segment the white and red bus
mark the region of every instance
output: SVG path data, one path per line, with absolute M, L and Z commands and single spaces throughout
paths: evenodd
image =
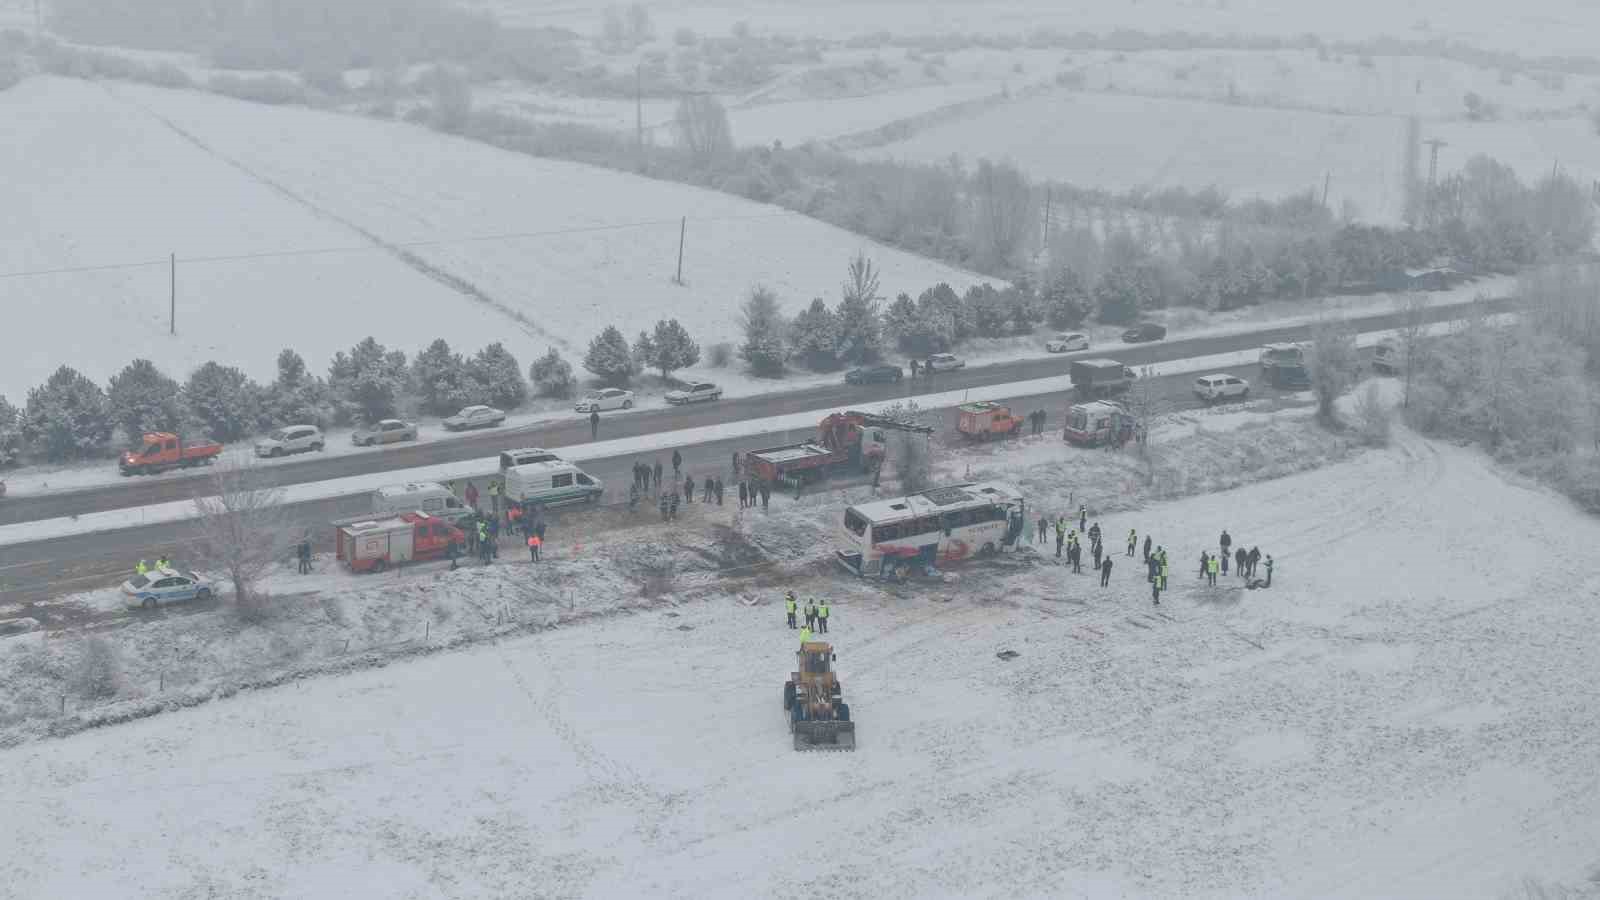
M 901 580 L 940 563 L 996 553 L 1016 545 L 1026 526 L 1025 502 L 1015 486 L 998 481 L 945 486 L 903 497 L 880 500 L 846 508 L 838 535 L 837 561 L 856 576 Z

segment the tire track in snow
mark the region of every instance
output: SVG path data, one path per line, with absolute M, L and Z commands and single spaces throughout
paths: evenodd
M 353 232 L 377 248 L 383 250 L 411 269 L 469 299 L 483 304 L 510 319 L 529 336 L 540 338 L 571 352 L 570 341 L 546 331 L 530 321 L 519 311 L 494 297 L 465 278 L 432 263 L 415 253 L 324 207 L 320 206 L 283 184 L 251 168 L 240 161 L 220 151 L 172 120 L 137 101 L 119 95 L 110 85 L 101 84 L 110 96 L 141 111 L 202 152 L 238 171 L 246 177 L 309 211 L 317 217 L 333 223 Z

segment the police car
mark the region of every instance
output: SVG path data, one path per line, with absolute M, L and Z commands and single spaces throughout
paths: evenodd
M 152 609 L 159 605 L 194 600 L 207 601 L 213 596 L 213 584 L 192 572 L 184 573 L 171 568 L 158 568 L 143 574 L 137 574 L 122 585 L 122 591 L 127 605 L 131 608 Z

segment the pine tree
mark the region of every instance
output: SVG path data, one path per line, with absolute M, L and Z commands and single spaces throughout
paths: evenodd
M 546 354 L 531 365 L 529 375 L 541 396 L 565 398 L 570 396 L 576 385 L 576 379 L 571 365 L 552 346 Z
M 334 420 L 334 411 L 326 384 L 308 371 L 303 359 L 294 350 L 286 348 L 278 355 L 278 377 L 266 390 L 261 415 L 261 427 L 267 428 L 291 424 L 313 424 L 324 428 Z
M 113 419 L 130 441 L 149 431 L 176 431 L 182 426 L 183 410 L 179 384 L 159 370 L 148 359 L 136 359 L 110 380 L 107 396 Z
M 190 412 L 212 438 L 221 441 L 237 440 L 254 430 L 260 415 L 261 389 L 238 368 L 208 361 L 193 372 L 185 385 L 184 394 Z
M 651 361 L 652 366 L 661 371 L 663 379 L 669 377 L 671 372 L 696 365 L 700 358 L 700 348 L 677 319 L 659 320 L 655 326 L 652 344 L 654 352 Z
M 947 347 L 968 339 L 977 333 L 970 309 L 950 285 L 941 282 L 919 296 L 919 310 L 925 302 L 931 310 L 938 310 L 949 321 L 948 342 Z
M 1009 310 L 1003 297 L 992 285 L 986 283 L 970 287 L 963 299 L 963 304 L 972 319 L 976 334 L 987 337 L 997 337 L 1006 334 L 1009 329 Z
M 775 295 L 764 286 L 755 286 L 741 307 L 738 322 L 746 338 L 739 350 L 739 356 L 747 362 L 758 376 L 770 377 L 782 374 L 787 354 L 783 339 L 785 323 Z
M 63 365 L 41 387 L 30 390 L 23 419 L 23 436 L 35 451 L 50 461 L 77 458 L 98 452 L 109 443 L 113 426 L 108 399 L 99 386 L 75 370 Z
M 519 362 L 500 342 L 494 342 L 482 349 L 467 365 L 470 376 L 482 389 L 482 401 L 504 410 L 513 409 L 519 406 L 527 399 L 527 385 L 522 376 Z
M 393 415 L 398 397 L 403 393 L 408 377 L 408 368 L 405 354 L 401 351 L 389 351 L 369 336 L 356 345 L 348 356 L 338 352 L 330 368 L 329 386 L 339 401 L 345 405 L 346 411 L 368 422 L 374 422 Z
M 1051 273 L 1045 284 L 1042 301 L 1047 321 L 1052 328 L 1059 329 L 1077 328 L 1085 321 L 1091 310 L 1091 299 L 1082 280 L 1072 268 L 1063 266 Z
M 821 298 L 815 298 L 809 307 L 795 317 L 790 332 L 791 351 L 799 356 L 805 366 L 815 371 L 826 371 L 836 368 L 838 363 L 836 352 L 840 342 L 838 317 Z
M 1146 267 L 1139 265 L 1116 267 L 1108 270 L 1101 278 L 1094 290 L 1095 303 L 1099 310 L 1099 320 L 1106 323 L 1123 324 L 1132 322 L 1138 318 L 1142 311 L 1154 305 L 1155 289 L 1151 275 Z
M 836 312 L 838 335 L 835 352 L 836 357 L 843 362 L 871 363 L 880 358 L 883 348 L 883 338 L 880 311 L 881 299 L 878 293 L 879 279 L 873 263 L 861 253 L 849 262 L 848 276 L 842 287 L 842 298 Z
M 21 415 L 20 411 L 8 402 L 4 396 L 0 394 L 0 466 L 8 466 L 16 463 L 21 453 L 23 442 Z
M 885 310 L 883 318 L 883 326 L 887 337 L 892 339 L 900 350 L 907 351 L 911 349 L 908 345 L 908 339 L 916 333 L 918 313 L 915 301 L 908 294 L 901 292 Z
M 653 366 L 656 355 L 656 344 L 649 332 L 641 329 L 631 348 L 631 355 L 635 372 L 641 373 L 646 371 Z
M 411 367 L 411 381 L 426 411 L 438 415 L 447 415 L 470 403 L 471 390 L 467 380 L 466 365 L 461 356 L 453 351 L 443 338 L 434 341 L 414 358 Z
M 584 361 L 584 368 L 609 383 L 625 383 L 636 371 L 628 343 L 616 326 L 608 326 L 590 342 Z
M 1031 334 L 1042 317 L 1036 298 L 1026 281 L 1020 280 L 1000 292 L 1000 301 L 1005 310 L 1011 333 L 1017 335 Z

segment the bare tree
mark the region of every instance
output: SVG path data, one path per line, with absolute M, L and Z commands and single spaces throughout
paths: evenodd
M 892 433 L 889 456 L 893 459 L 895 473 L 903 493 L 912 494 L 930 489 L 933 485 L 932 454 L 929 435 L 899 430 Z M 907 424 L 927 424 L 924 410 L 913 400 L 895 402 L 881 409 L 880 415 Z
M 975 234 L 980 252 L 989 265 L 1004 265 L 1021 249 L 1035 223 L 1032 192 L 1027 180 L 1016 167 L 1008 163 L 995 164 L 982 159 L 972 179 Z
M 1156 369 L 1146 366 L 1141 368 L 1136 379 L 1126 395 L 1124 404 L 1133 421 L 1135 448 L 1137 454 L 1145 466 L 1145 476 L 1147 484 L 1155 483 L 1157 457 L 1153 450 L 1152 428 L 1158 419 L 1169 411 L 1170 404 L 1156 383 Z
M 219 464 L 209 478 L 210 495 L 194 499 L 201 529 L 192 550 L 204 567 L 218 571 L 233 585 L 235 610 L 246 619 L 259 618 L 264 612 L 265 597 L 257 589 L 258 582 L 288 548 L 285 513 L 282 504 L 282 489 L 268 484 L 265 470 L 245 463 L 231 461 Z
M 1359 357 L 1353 327 L 1341 320 L 1325 320 L 1315 325 L 1312 330 L 1313 345 L 1308 362 L 1309 373 L 1318 405 L 1317 416 L 1325 426 L 1338 427 L 1336 400 L 1353 385 L 1359 373 Z
M 1397 332 L 1396 343 L 1403 356 L 1403 384 L 1402 407 L 1409 408 L 1414 374 L 1423 363 L 1424 341 L 1426 334 L 1428 302 L 1426 296 L 1413 292 L 1407 294 L 1403 302 L 1404 320 Z
M 702 164 L 709 163 L 733 150 L 733 138 L 726 110 L 716 97 L 706 94 L 688 94 L 679 102 L 675 115 L 675 123 L 682 145 Z

